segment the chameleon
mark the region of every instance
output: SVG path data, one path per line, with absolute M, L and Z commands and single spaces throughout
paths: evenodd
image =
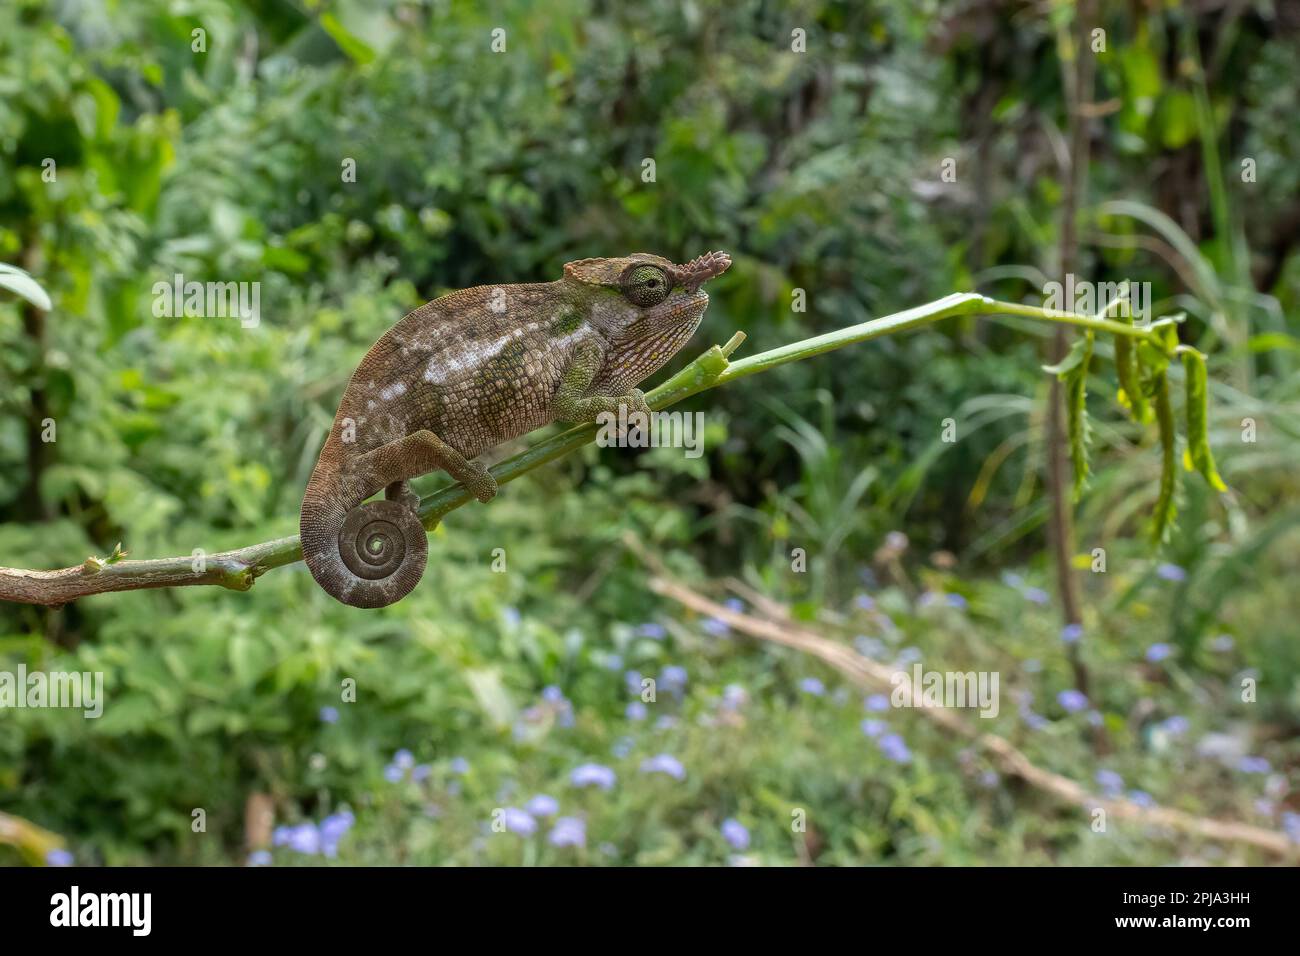
M 427 533 L 418 514 L 419 499 L 409 480 L 441 468 L 484 504 L 497 494 L 497 481 L 476 458 L 493 447 L 552 422 L 593 423 L 603 414 L 650 412 L 641 384 L 682 348 L 698 328 L 709 300 L 701 285 L 729 269 L 732 259 L 724 252 L 709 252 L 683 265 L 645 252 L 617 258 L 588 258 L 565 263 L 561 279 L 551 282 L 474 287 L 446 294 L 408 313 L 375 342 L 351 376 L 305 491 L 300 514 L 300 536 L 304 561 L 319 586 L 344 605 L 379 608 L 402 599 L 419 583 L 427 563 Z

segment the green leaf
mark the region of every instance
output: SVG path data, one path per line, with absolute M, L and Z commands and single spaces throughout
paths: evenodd
M 1115 335 L 1115 360 L 1120 387 L 1118 397 L 1121 404 L 1130 410 L 1133 420 L 1140 423 L 1149 422 L 1151 415 L 1150 408 L 1140 384 L 1138 361 L 1132 342 L 1127 335 Z
M 1186 383 L 1185 412 L 1187 421 L 1188 441 L 1185 463 L 1188 469 L 1198 471 L 1209 485 L 1217 491 L 1224 492 L 1227 488 L 1216 468 L 1208 438 L 1208 395 L 1206 362 L 1201 352 L 1191 348 L 1184 348 L 1181 353 Z
M 51 300 L 43 288 L 23 270 L 7 264 L 0 264 L 0 288 L 6 289 L 23 298 L 44 311 L 49 311 L 52 307 Z
M 1090 330 L 1082 338 L 1075 340 L 1066 356 L 1055 365 L 1043 367 L 1045 371 L 1056 375 L 1064 384 L 1066 397 L 1067 427 L 1073 470 L 1073 493 L 1076 501 L 1085 484 L 1090 470 L 1088 448 L 1090 441 L 1090 425 L 1088 421 L 1086 407 L 1086 382 L 1093 351 L 1093 334 Z

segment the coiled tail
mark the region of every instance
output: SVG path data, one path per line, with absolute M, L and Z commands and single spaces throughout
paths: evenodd
M 407 595 L 419 583 L 427 563 L 427 534 L 416 512 L 394 500 L 364 500 L 377 489 L 339 474 L 338 470 L 318 463 L 308 484 L 300 515 L 300 533 L 304 559 L 316 582 L 336 600 L 353 607 L 374 608 L 390 605 Z

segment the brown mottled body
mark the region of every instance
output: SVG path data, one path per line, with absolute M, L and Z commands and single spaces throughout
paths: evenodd
M 555 420 L 594 421 L 601 412 L 647 410 L 643 393 L 634 387 L 663 365 L 692 336 L 709 301 L 699 286 L 731 265 L 725 253 L 709 253 L 681 267 L 652 254 L 571 262 L 558 282 L 470 288 L 446 295 L 408 314 L 374 344 L 352 376 L 305 494 L 299 523 L 305 559 L 315 579 L 332 597 L 358 607 L 379 607 L 400 599 L 420 581 L 427 555 L 427 537 L 416 512 L 418 498 L 409 490 L 408 479 L 442 468 L 484 502 L 496 493 L 496 482 L 473 458 L 494 446 Z M 386 488 L 386 501 L 365 501 Z

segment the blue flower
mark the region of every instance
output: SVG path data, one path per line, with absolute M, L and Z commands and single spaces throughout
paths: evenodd
M 688 679 L 688 674 L 685 668 L 677 665 L 671 665 L 663 669 L 658 682 L 660 686 L 672 693 L 679 693 L 684 689 Z
M 519 610 L 512 606 L 508 606 L 502 609 L 502 616 L 508 627 L 513 628 L 517 627 L 521 621 L 521 614 Z
M 1017 589 L 1021 588 L 1024 582 L 1023 576 L 1019 574 L 1007 571 L 1001 575 L 1001 580 L 1008 586 Z
M 608 670 L 615 671 L 622 669 L 624 664 L 622 656 L 614 653 L 607 655 L 603 666 Z
M 643 676 L 639 671 L 633 670 L 628 670 L 624 675 L 625 685 L 629 693 L 636 695 L 641 694 L 642 686 Z
M 427 764 L 419 764 L 414 767 L 411 774 L 413 780 L 417 781 L 422 781 L 429 778 L 432 773 L 432 765 Z
M 586 836 L 585 823 L 582 819 L 575 817 L 561 817 L 556 820 L 548 839 L 551 844 L 557 847 L 574 846 L 582 847 L 586 845 Z
M 1155 805 L 1154 798 L 1148 793 L 1139 789 L 1129 790 L 1128 798 L 1139 806 L 1144 807 L 1150 807 Z
M 640 625 L 636 628 L 636 634 L 641 637 L 648 638 L 654 640 L 661 640 L 667 636 L 667 629 L 661 624 L 653 622 L 648 622 Z
M 669 754 L 661 753 L 642 762 L 640 769 L 642 773 L 662 773 L 680 781 L 685 779 L 686 773 L 685 768 L 678 759 Z
M 945 599 L 948 605 L 959 610 L 965 610 L 968 606 L 968 601 L 963 595 L 955 593 L 949 593 L 945 595 Z
M 654 724 L 655 729 L 660 730 L 665 730 L 677 726 L 677 720 L 673 715 L 665 714 L 657 718 Z
M 877 719 L 867 718 L 862 721 L 860 726 L 863 733 L 867 736 L 873 738 L 879 737 L 886 730 L 888 725 L 883 721 Z
M 865 594 L 858 594 L 854 602 L 857 608 L 864 611 L 872 611 L 876 609 L 876 604 L 873 598 Z
M 1180 566 L 1170 563 L 1162 563 L 1157 566 L 1156 571 L 1157 576 L 1167 581 L 1174 582 L 1180 582 L 1185 580 L 1187 576 L 1186 570 Z
M 319 829 L 322 842 L 328 844 L 336 844 L 351 828 L 355 822 L 355 817 L 350 811 L 344 810 L 325 817 L 321 822 Z
M 629 702 L 625 710 L 625 715 L 626 719 L 634 721 L 641 721 L 647 718 L 648 712 L 646 705 L 639 700 Z
M 918 648 L 909 646 L 900 650 L 896 658 L 896 664 L 901 667 L 905 667 L 922 659 L 922 653 Z
M 1284 812 L 1281 818 L 1282 826 L 1284 831 L 1293 842 L 1300 843 L 1300 813 L 1290 812 Z
M 854 647 L 861 655 L 871 658 L 882 656 L 886 648 L 883 642 L 876 638 L 863 635 L 858 635 L 854 640 Z
M 632 751 L 635 742 L 631 736 L 623 736 L 616 740 L 611 749 L 612 753 L 620 759 L 625 757 Z
M 598 764 L 591 763 L 581 765 L 572 771 L 570 779 L 572 785 L 580 787 L 595 786 L 605 790 L 611 789 L 616 781 L 616 774 L 611 768 Z
M 384 778 L 390 783 L 398 783 L 404 778 L 405 774 L 402 768 L 394 764 L 390 764 L 385 767 L 383 774 Z
M 1212 650 L 1216 652 L 1227 652 L 1232 650 L 1235 646 L 1235 642 L 1231 635 L 1223 634 L 1217 636 L 1211 641 L 1209 645 Z
M 314 855 L 319 853 L 321 849 L 321 839 L 319 830 L 314 823 L 308 821 L 293 827 L 289 835 L 288 846 L 296 852 L 308 855 Z
M 1069 623 L 1063 627 L 1060 633 L 1060 638 L 1064 644 L 1070 645 L 1078 642 L 1083 635 L 1083 628 L 1081 624 L 1077 623 Z
M 288 844 L 292 834 L 292 827 L 285 825 L 274 828 L 272 839 L 273 846 L 278 847 L 289 845 Z
M 813 677 L 806 677 L 800 681 L 800 689 L 804 692 L 814 696 L 824 696 L 826 688 L 824 684 L 819 678 Z
M 1179 715 L 1175 715 L 1168 718 L 1161 723 L 1161 727 L 1169 734 L 1173 736 L 1179 736 L 1186 732 L 1189 728 L 1189 722 L 1187 718 Z
M 1117 772 L 1107 769 L 1099 769 L 1095 775 L 1095 781 L 1105 795 L 1114 797 L 1119 795 L 1124 790 L 1124 783 L 1122 778 Z
M 449 764 L 449 768 L 452 773 L 459 775 L 464 775 L 468 773 L 470 768 L 469 762 L 466 758 L 458 756 L 452 759 Z
M 74 865 L 74 858 L 72 853 L 66 849 L 56 848 L 48 851 L 45 858 L 46 865 L 54 867 L 67 867 Z
M 1050 595 L 1043 589 L 1036 587 L 1026 588 L 1022 593 L 1024 597 L 1032 603 L 1040 605 L 1047 605 L 1050 600 Z
M 530 799 L 525 805 L 525 811 L 536 817 L 550 817 L 559 811 L 559 802 L 554 798 L 545 794 L 538 794 Z
M 555 703 L 562 702 L 568 702 L 561 689 L 555 685 L 548 685 L 543 689 L 542 696 L 544 700 Z
M 702 624 L 703 629 L 710 635 L 719 637 L 727 635 L 730 629 L 728 624 L 724 621 L 715 617 L 709 617 L 704 620 Z
M 1080 691 L 1076 689 L 1066 689 L 1058 693 L 1057 700 L 1060 706 L 1068 713 L 1074 713 L 1086 709 L 1089 705 L 1087 697 Z
M 904 740 L 897 733 L 888 733 L 878 739 L 878 744 L 883 754 L 892 761 L 905 764 L 911 762 L 911 753 Z
M 1040 730 L 1048 726 L 1051 723 L 1046 718 L 1029 708 L 1022 709 L 1021 715 L 1028 727 L 1033 730 Z
M 720 830 L 723 837 L 730 846 L 739 851 L 744 851 L 749 847 L 751 839 L 748 829 L 738 821 L 733 818 L 729 818 L 722 823 Z
M 1243 773 L 1268 773 L 1271 769 L 1271 765 L 1267 759 L 1256 756 L 1243 756 L 1238 763 L 1238 770 Z
M 933 605 L 938 599 L 938 595 L 934 592 L 930 590 L 926 590 L 920 594 L 917 604 L 922 608 L 927 608 Z
M 725 709 L 734 711 L 738 709 L 746 703 L 748 699 L 748 695 L 746 691 L 742 686 L 733 683 L 726 686 L 723 693 L 722 705 Z
M 884 712 L 888 710 L 890 706 L 889 697 L 884 694 L 877 693 L 869 696 L 865 699 L 864 704 L 865 708 L 869 711 L 876 712 Z
M 1157 643 L 1150 646 L 1147 650 L 1145 656 L 1146 660 L 1151 663 L 1157 663 L 1166 659 L 1173 655 L 1174 651 L 1173 647 L 1166 643 Z
M 414 766 L 414 759 L 412 753 L 407 749 L 403 748 L 395 753 L 392 763 L 403 770 L 407 770 Z
M 270 866 L 272 863 L 272 854 L 268 851 L 263 849 L 254 851 L 248 855 L 246 862 L 248 866 L 253 867 Z
M 527 811 L 514 807 L 505 807 L 502 812 L 503 823 L 507 831 L 523 836 L 530 836 L 536 832 L 537 826 L 536 820 Z
M 337 722 L 340 716 L 339 711 L 336 707 L 330 706 L 325 706 L 320 708 L 319 713 L 319 718 L 322 723 L 333 724 Z
M 735 597 L 729 597 L 723 601 L 723 605 L 728 609 L 735 613 L 743 613 L 745 610 L 744 602 L 740 599 Z

